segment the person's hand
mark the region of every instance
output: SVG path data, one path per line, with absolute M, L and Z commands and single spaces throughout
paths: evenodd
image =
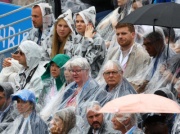
M 88 24 L 86 27 L 85 34 L 84 36 L 88 38 L 93 38 L 96 33 L 92 31 L 94 31 L 93 25 L 92 27 L 92 24 Z
M 15 54 L 11 53 L 12 58 L 16 60 L 18 60 L 19 57 L 18 54 Z
M 11 61 L 10 63 L 11 58 L 5 58 L 3 62 L 3 67 L 7 67 L 11 66 Z

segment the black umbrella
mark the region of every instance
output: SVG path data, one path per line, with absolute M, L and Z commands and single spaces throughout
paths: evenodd
M 146 5 L 140 8 L 139 8 L 131 13 L 119 22 L 126 23 L 131 23 L 135 25 L 144 25 L 161 26 L 171 28 L 180 28 L 180 14 L 179 16 L 180 10 L 180 4 L 175 3 L 171 2 L 167 2 L 169 3 L 161 3 Z

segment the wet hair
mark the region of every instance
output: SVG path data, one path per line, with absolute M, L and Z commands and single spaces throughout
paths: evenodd
M 118 22 L 116 26 L 115 27 L 116 29 L 124 27 L 127 27 L 130 32 L 135 32 L 135 29 L 133 24 L 129 23 L 124 23 Z

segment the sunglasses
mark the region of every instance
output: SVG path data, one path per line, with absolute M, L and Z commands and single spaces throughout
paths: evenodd
M 21 56 L 25 54 L 24 53 L 22 51 L 18 50 L 13 53 L 15 54 L 20 54 Z

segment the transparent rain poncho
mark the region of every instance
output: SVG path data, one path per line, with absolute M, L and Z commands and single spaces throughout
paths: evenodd
M 36 107 L 36 99 L 34 93 L 28 90 L 28 89 L 25 89 L 21 90 L 12 95 L 12 101 L 17 101 L 17 106 L 16 106 L 20 115 L 3 131 L 3 134 L 36 134 L 34 133 L 41 134 L 49 134 L 48 130 L 48 126 L 46 124 L 37 114 L 35 109 Z
M 147 90 L 150 90 L 146 86 L 151 80 L 157 83 L 149 86 L 152 89 L 154 89 L 154 85 L 155 87 L 156 85 L 158 89 L 157 82 L 158 80 L 159 82 L 159 77 L 157 77 L 158 70 L 159 70 L 162 63 L 166 61 L 174 55 L 176 54 L 171 50 L 173 49 L 168 48 L 168 47 L 165 43 L 165 38 L 163 33 L 162 28 L 158 27 L 155 27 L 155 32 L 154 34 L 156 34 L 160 37 L 154 37 L 153 32 L 153 29 L 149 30 L 144 37 L 144 38 L 149 39 L 147 38 L 151 39 L 153 37 L 152 41 L 156 42 L 156 38 L 162 40 L 163 40 L 164 44 L 160 44 L 162 45 L 161 47 L 157 44 L 155 43 L 151 45 L 154 45 L 155 49 L 158 54 L 157 56 L 153 57 L 152 58 L 151 63 L 145 68 L 135 76 L 130 78 L 128 78 L 128 82 L 129 80 L 137 90 L 139 92 L 143 92 Z M 148 92 L 150 91 L 146 91 Z
M 126 129 L 126 134 L 144 134 L 142 130 L 138 128 L 138 115 L 133 113 L 126 113 L 118 114 L 120 113 L 115 113 L 113 118 L 112 121 L 112 122 L 116 122 L 114 121 L 116 120 L 124 126 L 125 131 Z M 120 127 L 119 130 L 120 131 L 124 130 L 122 128 L 124 127 Z M 120 130 L 121 129 L 123 130 Z
M 0 110 L 0 133 L 1 133 L 5 130 L 7 126 L 13 122 L 18 115 L 18 113 L 16 109 L 15 110 L 13 102 L 10 102 L 9 104 L 9 100 L 12 93 L 13 95 L 13 93 L 15 89 L 13 83 L 5 82 L 1 83 L 0 82 L 0 86 L 4 89 L 4 92 L 6 100 Z
M 102 73 L 102 77 L 104 77 L 104 82 L 101 81 L 100 87 L 95 95 L 94 100 L 99 101 L 102 106 L 106 103 L 116 98 L 130 94 L 136 94 L 136 92 L 129 82 L 122 76 L 122 70 L 118 62 L 119 61 L 114 61 L 110 60 L 103 66 Z M 110 119 L 111 114 L 108 114 L 106 115 L 107 119 Z M 106 74 L 108 75 L 110 76 L 106 77 Z M 110 88 L 110 87 L 112 87 L 111 91 Z
M 44 86 L 42 91 L 41 92 L 38 100 L 38 104 L 41 104 L 42 108 L 43 107 L 52 100 L 52 98 L 56 96 L 57 92 L 59 92 L 62 87 L 65 83 L 64 69 L 63 67 L 68 60 L 71 58 L 66 55 L 62 54 L 57 54 L 47 65 L 46 71 L 45 72 L 41 77 Z M 59 77 L 58 75 L 55 79 L 51 74 L 51 64 L 52 64 L 54 63 L 58 66 L 59 72 Z M 56 68 L 55 71 L 57 72 Z
M 78 127 L 76 123 L 78 123 L 78 115 L 76 118 L 76 114 L 75 109 L 74 107 L 67 107 L 69 108 L 65 108 L 60 110 L 55 113 L 51 122 L 50 123 L 50 131 L 53 131 L 58 132 L 62 134 L 67 134 L 74 133 L 78 134 L 82 133 L 81 130 L 82 129 Z M 61 125 L 59 124 L 58 126 L 58 123 L 55 118 L 57 118 L 57 117 L 62 120 L 62 124 Z M 58 128 L 59 126 L 59 130 Z
M 117 23 L 121 20 L 127 15 L 131 12 L 131 4 L 132 4 L 130 0 L 127 0 L 124 4 L 120 6 L 110 13 L 104 18 L 100 21 L 96 28 L 96 29 L 101 36 L 101 37 L 107 41 L 111 41 L 112 37 L 115 33 L 115 27 Z
M 111 121 L 105 119 L 104 116 L 105 118 L 104 114 L 100 113 L 99 112 L 100 108 L 101 110 L 101 106 L 99 102 L 95 101 L 89 101 L 91 102 L 87 103 L 86 108 L 86 118 L 84 123 L 85 124 L 84 131 L 85 132 L 91 133 L 91 132 L 93 129 L 88 122 L 87 117 L 88 119 L 87 115 L 88 117 L 88 112 L 90 112 L 90 111 L 94 112 L 94 118 L 96 118 L 96 120 L 94 122 L 96 121 L 97 122 L 101 123 L 101 124 L 100 128 L 98 129 L 98 133 L 107 134 L 111 133 L 116 134 L 121 134 L 121 133 L 113 129 Z M 102 116 L 97 114 L 102 114 L 103 115 L 102 119 L 103 117 L 103 121 L 101 122 L 100 122 L 100 116 Z M 98 117 L 97 117 L 95 116 L 98 115 Z M 99 120 L 97 120 L 97 118 L 98 118 Z
M 91 97 L 96 93 L 99 87 L 98 83 L 93 79 L 90 76 L 90 66 L 86 59 L 81 57 L 74 57 L 70 63 L 70 67 L 72 75 L 75 81 L 66 86 L 61 95 L 60 94 L 56 101 L 55 99 L 53 102 L 58 105 L 55 109 L 51 110 L 53 109 L 49 108 L 53 105 L 55 105 L 51 102 L 49 106 L 51 106 L 50 107 L 46 107 L 47 110 L 43 110 L 41 113 L 46 119 L 57 110 L 63 109 L 63 108 L 67 107 L 72 106 L 76 107 L 76 110 L 78 114 L 84 116 L 84 107 L 86 106 L 86 102 L 90 101 Z M 49 113 L 48 115 L 46 114 Z M 58 102 L 60 103 L 57 103 Z M 50 111 L 52 112 L 49 112 Z

